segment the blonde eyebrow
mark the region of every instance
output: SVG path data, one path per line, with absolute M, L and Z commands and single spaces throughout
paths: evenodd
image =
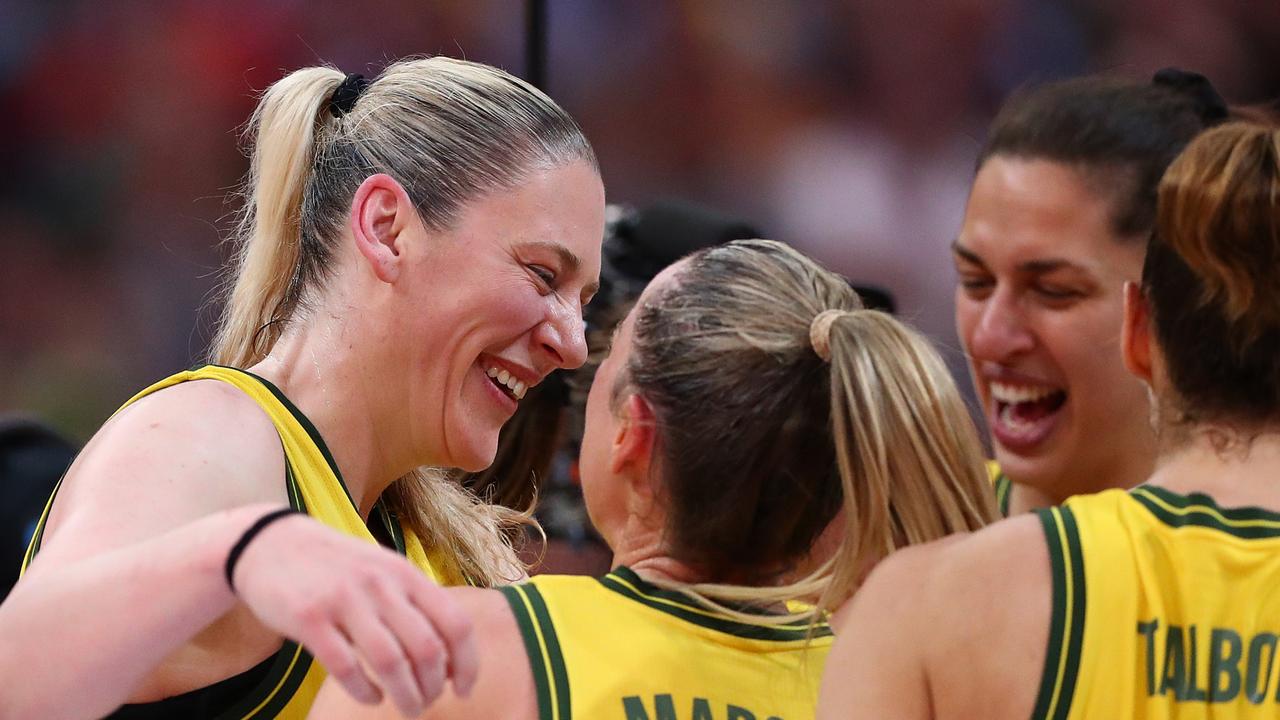
M 583 263 L 577 255 L 561 244 L 548 241 L 531 241 L 522 243 L 522 245 L 540 248 L 553 253 L 560 259 L 561 263 L 567 267 L 570 272 L 575 274 L 580 271 Z M 596 281 L 584 287 L 584 293 L 590 296 L 594 296 L 600 288 L 600 283 Z

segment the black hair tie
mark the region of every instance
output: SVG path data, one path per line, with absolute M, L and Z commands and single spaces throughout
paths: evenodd
M 367 79 L 363 75 L 353 73 L 347 75 L 334 91 L 330 99 L 329 110 L 336 117 L 342 117 L 351 111 L 359 98 L 372 81 Z
M 1206 126 L 1212 126 L 1229 118 L 1229 112 L 1227 104 L 1204 75 L 1170 67 L 1158 71 L 1153 78 L 1154 85 L 1167 87 L 1188 96 L 1195 102 L 1199 115 Z

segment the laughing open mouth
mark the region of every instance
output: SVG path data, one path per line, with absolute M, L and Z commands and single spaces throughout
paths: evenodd
M 491 367 L 485 372 L 493 384 L 514 400 L 518 401 L 524 397 L 527 391 L 527 387 L 525 383 L 517 379 L 507 371 L 495 367 Z
M 1026 386 L 992 382 L 990 386 L 991 397 L 994 402 L 994 430 L 1002 441 L 1015 438 L 1028 439 L 1045 435 L 1052 424 L 1053 417 L 1065 404 L 1068 395 L 1065 391 L 1049 386 Z

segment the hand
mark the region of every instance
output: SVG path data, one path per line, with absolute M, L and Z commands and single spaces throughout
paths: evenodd
M 353 697 L 363 703 L 380 703 L 384 690 L 404 715 L 417 716 L 441 693 L 446 679 L 451 679 L 458 695 L 468 694 L 477 676 L 477 656 L 469 617 L 446 592 L 404 558 L 384 548 L 347 536 L 300 514 L 273 522 L 248 544 L 235 567 L 234 584 L 240 598 L 263 624 L 302 644 Z

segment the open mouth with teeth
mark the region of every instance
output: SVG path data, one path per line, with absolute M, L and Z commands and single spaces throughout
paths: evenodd
M 491 382 L 503 392 L 513 399 L 518 401 L 524 397 L 527 391 L 527 387 L 525 383 L 517 379 L 507 371 L 494 367 L 490 367 L 486 372 Z
M 1023 445 L 1037 443 L 1047 435 L 1055 423 L 1057 415 L 1067 401 L 1067 395 L 1065 391 L 1049 386 L 1030 386 L 991 382 L 990 391 L 993 407 L 992 430 L 998 440 L 1004 445 Z

